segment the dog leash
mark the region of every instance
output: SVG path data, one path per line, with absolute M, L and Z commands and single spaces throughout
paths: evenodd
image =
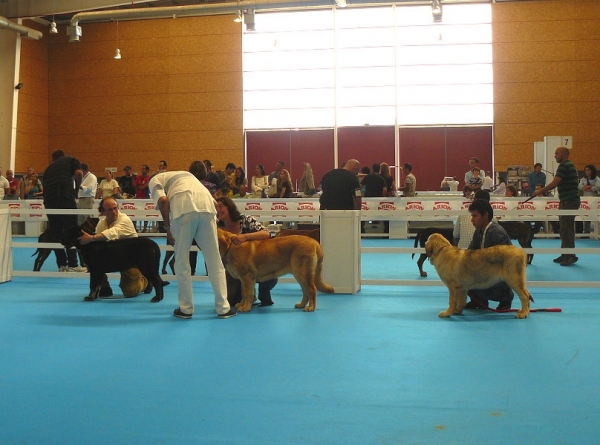
M 553 307 L 555 308 L 530 308 L 529 312 L 562 312 L 562 309 L 557 307 Z M 493 312 L 502 313 L 514 312 L 518 312 L 520 310 L 515 308 L 507 309 L 499 309 L 501 310 L 490 308 L 492 307 L 488 307 L 487 309 Z

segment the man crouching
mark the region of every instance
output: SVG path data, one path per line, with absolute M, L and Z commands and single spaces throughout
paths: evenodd
M 112 198 L 104 198 L 100 203 L 98 208 L 100 215 L 106 217 L 99 221 L 96 227 L 96 234 L 92 235 L 84 232 L 78 240 L 83 245 L 93 242 L 104 242 L 137 237 L 138 235 L 130 218 L 123 213 L 119 212 L 116 200 Z M 131 268 L 121 273 L 121 279 L 119 285 L 125 297 L 134 297 L 140 294 L 141 292 L 148 293 L 152 292 L 152 284 L 148 282 L 147 278 L 142 275 L 139 269 L 135 268 Z M 105 273 L 101 285 L 100 297 L 108 297 L 113 295 L 112 289 Z

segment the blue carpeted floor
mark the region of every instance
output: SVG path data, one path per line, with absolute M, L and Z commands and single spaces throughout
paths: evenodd
M 475 311 L 443 321 L 436 314 L 448 304 L 445 287 L 366 286 L 356 295 L 319 295 L 316 313 L 305 313 L 292 307 L 302 297 L 298 284 L 278 284 L 273 293 L 275 306 L 256 309 L 228 320 L 217 320 L 209 283 L 195 283 L 196 309 L 193 320 L 181 320 L 170 316 L 177 303 L 175 283 L 165 289 L 165 301 L 149 304 L 149 296 L 82 303 L 89 286 L 85 279 L 49 278 L 16 278 L 0 287 L 0 444 L 368 444 L 571 444 L 596 443 L 600 428 L 595 419 L 600 403 L 596 388 L 600 358 L 599 333 L 600 300 L 595 289 L 531 288 L 537 307 L 562 307 L 563 313 L 532 313 L 527 320 L 515 320 L 514 315 Z M 570 269 L 552 264 L 550 255 L 537 255 L 528 271 L 529 279 L 596 280 L 598 255 L 585 255 Z M 416 266 L 410 256 L 365 254 L 362 261 L 363 278 L 417 277 Z M 32 249 L 15 249 L 15 269 L 30 269 Z M 412 241 L 363 240 L 363 246 L 387 242 L 409 247 Z M 431 279 L 438 279 L 432 267 L 425 263 Z M 45 267 L 56 269 L 51 255 Z

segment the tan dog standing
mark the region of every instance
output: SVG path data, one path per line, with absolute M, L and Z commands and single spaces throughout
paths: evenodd
M 309 313 L 316 309 L 316 290 L 326 293 L 333 293 L 334 289 L 323 281 L 322 275 L 323 253 L 322 247 L 312 238 L 305 236 L 294 235 L 261 240 L 255 240 L 236 245 L 231 240 L 236 235 L 219 229 L 218 234 L 219 250 L 227 271 L 235 278 L 239 279 L 242 284 L 242 300 L 237 306 L 239 312 L 250 312 L 254 298 L 255 283 L 279 277 L 291 272 L 302 288 L 303 294 L 302 301 L 296 304 L 295 308 L 302 308 Z
M 449 288 L 449 306 L 447 310 L 439 313 L 439 317 L 448 317 L 453 314 L 461 314 L 466 303 L 467 293 L 469 289 L 486 289 L 502 281 L 506 282 L 520 298 L 522 308 L 516 313 L 516 318 L 526 318 L 529 313 L 529 300 L 533 301 L 530 294 L 525 285 L 526 281 L 526 274 L 527 256 L 523 250 L 515 246 L 507 245 L 499 245 L 477 250 L 465 250 L 451 245 L 449 241 L 440 234 L 434 233 L 428 239 L 425 246 L 427 256 L 437 272 L 442 282 Z

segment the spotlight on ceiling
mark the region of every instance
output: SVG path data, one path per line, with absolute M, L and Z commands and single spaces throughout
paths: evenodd
M 243 22 L 242 21 L 241 11 L 239 9 L 236 13 L 236 17 L 234 18 L 234 22 L 239 23 Z
M 443 15 L 442 9 L 442 5 L 441 0 L 432 0 L 432 9 L 433 21 L 436 22 L 441 22 L 442 20 L 442 13 Z
M 120 49 L 117 48 L 114 56 L 114 59 L 120 60 L 121 58 Z
M 336 6 L 342 8 L 346 7 L 347 5 L 346 0 L 335 0 Z
M 50 27 L 49 33 L 53 34 L 57 34 L 58 33 L 56 21 L 52 21 Z

